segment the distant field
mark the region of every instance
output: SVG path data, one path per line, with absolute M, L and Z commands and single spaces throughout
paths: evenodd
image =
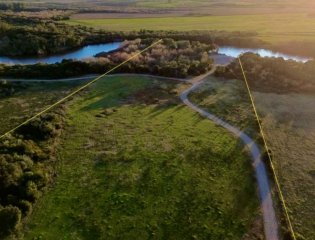
M 181 103 L 176 94 L 178 85 L 174 82 L 160 81 L 142 77 L 112 77 L 98 83 L 86 94 L 78 98 L 69 106 L 68 125 L 63 135 L 58 153 L 60 163 L 56 183 L 43 197 L 28 222 L 24 239 L 54 239 L 58 236 L 68 239 L 230 239 L 254 239 L 262 233 L 258 198 L 250 160 L 239 141 L 223 129 L 204 119 Z
M 260 37 L 264 40 L 274 43 L 293 41 L 315 41 L 315 17 L 300 13 L 301 14 L 273 14 L 251 15 L 223 16 L 182 17 L 141 18 L 133 18 L 127 19 L 123 18 L 117 19 L 73 19 L 66 21 L 66 23 L 73 24 L 79 24 L 91 27 L 101 28 L 106 30 L 127 31 L 144 29 L 157 30 L 216 30 L 239 31 L 254 31 L 258 32 Z
M 295 231 L 305 237 L 305 239 L 315 239 L 315 226 L 314 222 L 315 214 L 313 210 L 315 205 L 315 163 L 314 159 L 315 155 L 314 149 L 315 143 L 315 126 L 314 122 L 315 116 L 315 97 L 301 94 L 291 94 L 283 95 L 279 94 L 255 92 L 254 96 L 257 106 L 259 112 L 262 117 L 262 122 L 267 135 L 268 143 L 272 150 L 277 171 L 285 198 L 289 208 Z M 254 128 L 255 118 L 246 92 L 244 82 L 237 80 L 226 80 L 210 77 L 197 91 L 191 94 L 191 99 L 202 107 L 233 124 L 253 136 L 258 135 Z
M 179 10 L 186 9 L 191 11 L 198 10 L 209 10 L 211 14 L 216 12 L 212 10 L 224 10 L 239 12 L 246 12 L 248 9 L 252 11 L 261 11 L 258 9 L 269 9 L 269 12 L 275 10 L 281 11 L 284 10 L 294 12 L 302 10 L 307 10 L 315 4 L 308 0 L 289 0 L 277 1 L 267 0 L 263 1 L 255 0 L 248 1 L 244 0 L 220 0 L 222 1 L 214 0 L 102 0 L 104 1 L 94 0 L 87 1 L 81 0 L 26 0 L 16 0 L 13 2 L 23 2 L 25 5 L 41 7 L 46 6 L 62 8 L 89 9 L 95 9 L 99 10 L 104 9 L 111 9 L 116 8 L 122 11 L 127 10 L 135 10 L 150 9 L 151 11 L 158 10 Z M 0 2 L 8 3 L 8 0 L 0 0 Z

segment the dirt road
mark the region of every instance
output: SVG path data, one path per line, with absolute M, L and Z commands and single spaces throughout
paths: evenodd
M 202 78 L 198 77 L 197 80 L 192 80 L 193 84 L 190 88 L 183 92 L 180 96 L 181 100 L 189 107 L 204 117 L 205 117 L 228 130 L 234 135 L 242 140 L 242 141 L 249 151 L 251 157 L 253 162 L 252 164 L 255 171 L 259 192 L 261 204 L 261 208 L 263 216 L 264 226 L 264 231 L 266 240 L 279 240 L 278 231 L 278 225 L 271 195 L 271 191 L 268 179 L 266 168 L 264 163 L 262 159 L 262 155 L 258 146 L 250 137 L 240 130 L 221 119 L 214 115 L 210 113 L 205 111 L 194 104 L 189 100 L 188 95 L 199 87 L 203 82 L 206 76 L 212 74 L 213 70 L 206 75 Z

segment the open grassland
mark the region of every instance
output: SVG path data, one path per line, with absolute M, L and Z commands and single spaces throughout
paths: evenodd
M 315 202 L 315 152 L 314 148 L 315 144 L 315 125 L 314 121 L 315 117 L 315 97 L 301 94 L 294 94 L 280 95 L 269 93 L 255 93 L 255 97 L 257 106 L 263 117 L 263 125 L 266 132 L 269 144 L 271 148 L 276 166 L 276 170 L 290 211 L 295 229 L 307 239 L 315 239 L 315 214 L 314 210 Z
M 71 19 L 66 22 L 70 24 L 77 24 L 109 30 L 118 30 L 127 31 L 144 29 L 157 30 L 181 30 L 185 31 L 192 30 L 215 30 L 238 31 L 254 31 L 258 32 L 260 38 L 272 43 L 277 43 L 293 41 L 315 41 L 315 27 L 314 29 L 315 17 L 300 12 L 299 14 L 269 14 L 253 15 L 221 16 L 182 17 L 141 18 L 102 19 Z
M 279 176 L 282 189 L 289 208 L 295 231 L 305 237 L 305 239 L 315 239 L 315 228 L 314 221 L 315 215 L 313 210 L 315 205 L 315 163 L 314 159 L 315 155 L 314 147 L 315 143 L 315 126 L 314 122 L 315 116 L 315 97 L 301 94 L 289 94 L 283 95 L 271 93 L 266 93 L 254 92 L 254 97 L 267 137 L 268 143 L 272 151 L 278 177 Z M 210 77 L 201 87 L 191 94 L 191 99 L 202 107 L 233 124 L 253 136 L 257 135 L 257 128 L 255 128 L 255 120 L 245 87 L 244 82 L 237 80 L 227 80 Z
M 247 95 L 246 89 L 244 83 L 241 81 L 235 80 L 231 80 L 219 79 L 213 76 L 209 76 L 205 82 L 197 89 L 189 95 L 190 99 L 201 107 L 232 124 L 253 137 L 257 136 L 257 130 L 255 122 L 255 117 L 253 111 L 249 111 L 251 108 L 250 100 Z
M 160 81 L 144 77 L 109 77 L 98 82 L 85 95 L 78 97 L 69 105 L 68 124 L 63 135 L 58 153 L 60 163 L 55 185 L 46 193 L 28 221 L 25 231 L 25 239 L 55 239 L 62 236 L 63 239 L 250 239 L 257 239 L 261 233 L 260 210 L 250 160 L 240 142 L 223 129 L 204 119 L 194 112 L 180 103 L 176 91 L 179 86 L 174 82 Z
M 14 85 L 15 92 L 8 97 L 2 96 L 0 99 L 0 130 L 1 128 L 0 135 L 23 122 L 23 121 L 44 109 L 44 108 L 57 101 L 67 94 L 70 91 L 76 88 L 81 82 L 72 82 L 70 83 L 51 83 L 23 83 Z

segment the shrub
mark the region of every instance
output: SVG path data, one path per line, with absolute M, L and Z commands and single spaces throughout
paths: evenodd
M 18 229 L 21 219 L 21 211 L 17 207 L 9 205 L 10 206 L 2 207 L 0 209 L 0 236 L 3 237 L 7 236 L 7 235 L 11 234 Z

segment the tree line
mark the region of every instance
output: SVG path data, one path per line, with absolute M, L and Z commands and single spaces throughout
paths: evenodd
M 286 61 L 282 58 L 264 58 L 252 53 L 247 53 L 241 56 L 242 63 L 250 85 L 253 90 L 264 92 L 287 93 L 315 93 L 315 60 L 304 63 L 291 60 Z M 227 66 L 218 68 L 215 74 L 219 77 L 223 77 L 229 79 L 244 79 L 237 59 Z
M 213 49 L 213 45 L 192 41 L 184 40 L 176 41 L 172 39 L 164 39 L 163 42 L 157 45 L 125 64 L 115 71 L 117 73 L 147 73 L 157 75 L 172 77 L 184 77 L 195 75 L 199 75 L 206 72 L 212 68 L 212 61 L 208 56 L 208 51 Z M 65 60 L 60 63 L 52 64 L 16 65 L 0 65 L 0 77 L 27 78 L 44 78 L 53 79 L 77 76 L 88 74 L 101 74 L 111 69 L 115 66 L 131 57 L 157 40 L 158 39 L 137 39 L 132 41 L 125 41 L 122 48 L 117 51 L 109 53 L 99 53 L 96 58 L 88 59 L 84 61 Z
M 32 206 L 41 195 L 48 183 L 52 181 L 55 175 L 54 162 L 54 156 L 55 146 L 64 124 L 65 108 L 62 106 L 57 109 L 49 113 L 45 114 L 23 126 L 13 133 L 7 136 L 0 141 L 0 230 L 0 238 L 2 239 L 9 235 L 16 234 L 21 226 L 21 220 L 26 216 L 32 212 Z

